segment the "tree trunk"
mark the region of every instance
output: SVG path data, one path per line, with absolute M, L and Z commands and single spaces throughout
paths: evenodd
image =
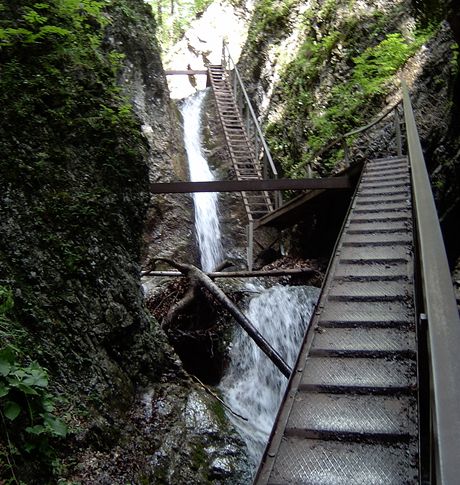
M 189 264 L 180 263 L 164 258 L 157 258 L 157 260 L 166 262 L 178 270 L 183 274 L 190 278 L 192 284 L 197 284 L 202 287 L 207 289 L 214 297 L 235 319 L 254 341 L 256 344 L 267 356 L 282 373 L 285 377 L 290 378 L 291 370 L 280 355 L 266 340 L 252 324 L 249 320 L 213 281 L 203 272 L 194 266 Z

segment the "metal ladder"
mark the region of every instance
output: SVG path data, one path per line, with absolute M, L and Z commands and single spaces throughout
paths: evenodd
M 208 69 L 210 81 L 212 86 L 221 123 L 237 180 L 263 180 L 262 171 L 260 163 L 250 143 L 230 84 L 226 78 L 223 66 L 219 65 L 210 65 Z M 264 191 L 241 192 L 245 209 L 250 223 L 273 210 L 273 204 L 268 193 Z

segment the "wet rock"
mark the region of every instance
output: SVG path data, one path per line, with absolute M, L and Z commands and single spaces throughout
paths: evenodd
M 133 107 L 142 124 L 142 131 L 148 143 L 149 182 L 168 182 L 180 180 L 188 180 L 187 166 L 180 127 L 181 123 L 179 112 L 170 99 L 163 68 L 159 54 L 159 48 L 156 42 L 154 23 L 152 18 L 151 21 L 144 20 L 138 28 L 132 29 L 126 24 L 115 22 L 109 31 L 112 44 L 124 53 L 123 68 L 120 74 L 120 83 L 124 91 L 133 101 Z M 186 261 L 190 254 L 197 254 L 193 232 L 193 207 L 190 194 L 153 194 L 150 199 L 145 226 L 143 253 L 144 264 L 149 267 L 154 257 L 170 257 Z

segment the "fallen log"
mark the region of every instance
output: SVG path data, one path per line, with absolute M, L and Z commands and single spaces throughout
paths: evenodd
M 294 269 L 283 269 L 264 271 L 245 271 L 213 272 L 203 273 L 211 279 L 220 278 L 228 278 L 263 277 L 268 276 L 275 277 L 295 275 L 301 274 L 306 275 L 312 275 L 316 273 L 316 271 L 310 268 L 296 268 Z M 141 277 L 147 276 L 168 277 L 184 277 L 183 273 L 179 271 L 161 271 L 150 270 L 141 272 Z
M 167 263 L 178 270 L 184 275 L 190 278 L 192 284 L 196 284 L 208 290 L 214 297 L 235 319 L 254 341 L 257 345 L 282 373 L 286 378 L 290 378 L 291 370 L 280 355 L 269 343 L 252 324 L 249 320 L 213 281 L 203 272 L 194 266 L 189 264 L 180 263 L 164 258 L 156 258 L 157 261 L 162 261 Z

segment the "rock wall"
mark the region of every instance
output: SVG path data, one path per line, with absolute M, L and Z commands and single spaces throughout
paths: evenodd
M 138 19 L 135 29 L 130 28 L 129 24 L 118 22 L 110 29 L 108 39 L 112 45 L 124 55 L 123 66 L 119 81 L 124 91 L 133 101 L 135 113 L 142 122 L 142 131 L 148 142 L 148 162 L 150 182 L 170 182 L 176 180 L 188 180 L 188 175 L 181 126 L 180 114 L 175 104 L 171 102 L 155 36 L 153 18 L 146 17 Z M 153 194 L 150 200 L 144 233 L 143 260 L 144 267 L 150 267 L 154 257 L 169 257 L 175 259 L 188 261 L 191 255 L 194 262 L 197 258 L 197 252 L 193 230 L 193 203 L 190 194 Z
M 225 414 L 201 386 L 190 381 L 157 322 L 146 312 L 139 278 L 142 236 L 150 248 L 144 256 L 167 255 L 179 258 L 190 251 L 190 199 L 149 198 L 149 181 L 185 178 L 175 112 L 170 105 L 151 13 L 142 1 L 116 0 L 104 13 L 91 5 L 73 10 L 65 2 L 49 2 L 36 7 L 52 27 L 42 31 L 29 14 L 29 2 L 20 1 L 2 8 L 3 21 L 12 37 L 1 37 L 0 58 L 2 63 L 1 94 L 4 119 L 0 128 L 0 213 L 1 346 L 14 345 L 24 366 L 33 359 L 48 369 L 51 394 L 60 397 L 55 413 L 69 426 L 68 438 L 52 439 L 51 455 L 27 452 L 27 431 L 0 429 L 0 481 L 11 479 L 13 469 L 21 483 L 38 484 L 55 482 L 60 478 L 91 484 L 168 483 L 243 483 L 246 459 L 240 441 L 226 423 Z M 180 245 L 168 237 L 159 242 L 158 235 L 172 228 L 182 237 Z M 4 316 L 4 295 L 13 295 L 14 309 Z M 8 443 L 11 439 L 17 447 L 14 457 Z M 149 216 L 147 232 L 144 225 L 147 212 Z M 25 412 L 18 425 L 28 420 Z
M 458 26 L 456 10 L 450 2 L 397 2 L 392 0 L 320 1 L 313 0 L 309 2 L 256 2 L 249 36 L 240 65 L 253 99 L 264 123 L 265 131 L 273 156 L 286 176 L 325 175 L 343 167 L 343 153 L 340 146 L 320 157 L 316 156 L 317 151 L 340 134 L 368 123 L 379 115 L 400 97 L 398 78 L 401 73 L 408 81 L 427 163 L 449 254 L 452 263 L 458 258 L 460 245 L 456 233 L 454 220 L 458 219 L 460 186 L 460 127 L 458 122 L 459 88 Z M 394 152 L 392 121 L 390 117 L 373 131 L 355 139 L 351 154 L 358 159 L 387 154 L 387 143 Z

